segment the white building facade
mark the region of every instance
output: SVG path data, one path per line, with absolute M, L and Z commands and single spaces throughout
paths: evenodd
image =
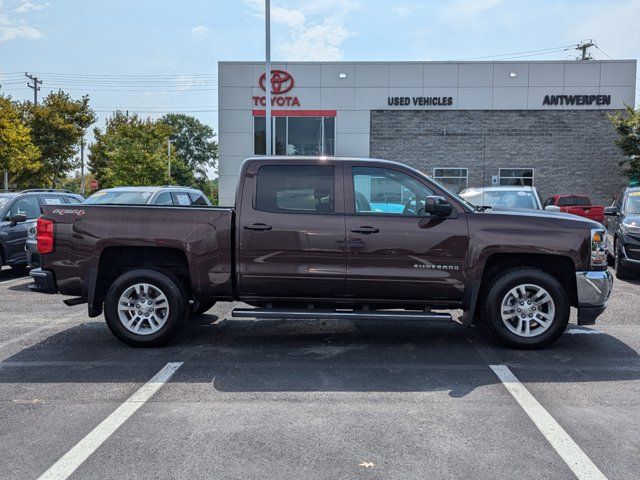
M 220 62 L 218 66 L 219 90 L 219 204 L 232 206 L 241 163 L 247 157 L 265 153 L 265 105 L 268 100 L 272 103 L 274 151 L 280 155 L 326 155 L 388 158 L 412 165 L 457 190 L 470 186 L 510 184 L 533 184 L 545 195 L 560 193 L 586 193 L 603 202 L 625 184 L 618 165 L 621 155 L 614 142 L 616 135 L 607 116 L 635 103 L 636 60 L 608 61 L 462 62 L 293 62 L 272 64 L 272 92 L 267 96 L 263 62 Z

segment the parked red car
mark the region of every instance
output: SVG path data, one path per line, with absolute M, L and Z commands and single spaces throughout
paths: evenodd
M 576 215 L 583 217 L 602 223 L 604 222 L 604 206 L 598 206 L 592 205 L 590 199 L 585 195 L 553 195 L 544 202 L 544 206 L 545 210 L 553 210 Z

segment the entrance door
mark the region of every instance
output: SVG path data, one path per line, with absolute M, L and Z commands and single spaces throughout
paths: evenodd
M 274 164 L 272 160 L 251 164 L 245 175 L 243 190 L 238 223 L 239 249 L 239 292 L 241 296 L 317 298 L 340 297 L 344 295 L 346 268 L 344 209 L 341 166 L 329 163 L 320 166 L 316 163 L 296 160 L 296 164 Z
M 362 299 L 385 300 L 406 300 L 441 299 L 450 301 L 462 298 L 464 286 L 464 265 L 468 243 L 468 229 L 464 212 L 457 212 L 455 204 L 452 215 L 446 218 L 432 217 L 424 213 L 424 201 L 428 195 L 443 195 L 424 179 L 394 168 L 351 165 L 350 172 L 345 171 L 347 198 L 351 205 L 346 205 L 347 259 L 347 295 Z

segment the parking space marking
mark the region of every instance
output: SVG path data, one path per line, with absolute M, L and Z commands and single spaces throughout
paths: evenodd
M 30 279 L 30 277 L 28 276 L 24 276 L 22 277 L 6 280 L 0 281 L 0 285 L 6 285 L 13 282 L 16 282 Z
M 565 331 L 565 333 L 570 334 L 602 334 L 605 333 L 601 331 L 596 329 L 582 328 L 570 328 Z
M 130 417 L 156 393 L 173 375 L 184 362 L 173 362 L 167 364 L 150 380 L 132 395 L 110 415 L 88 434 L 43 474 L 39 478 L 39 480 L 62 480 L 67 478 L 95 451 Z
M 523 409 L 539 430 L 576 476 L 580 480 L 606 480 L 605 476 L 568 434 L 542 406 L 510 370 L 506 365 L 489 365 L 509 392 Z

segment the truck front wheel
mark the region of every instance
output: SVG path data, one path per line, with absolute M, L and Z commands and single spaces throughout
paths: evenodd
M 569 320 L 570 306 L 566 291 L 556 278 L 541 270 L 533 268 L 514 268 L 493 279 L 484 302 L 483 315 L 484 325 L 491 334 L 510 346 L 518 348 L 538 348 L 546 346 L 557 340 L 565 330 Z
M 188 313 L 188 306 L 187 297 L 178 280 L 166 274 L 151 269 L 137 269 L 122 275 L 116 279 L 108 291 L 104 301 L 105 311 L 105 318 L 108 326 L 114 335 L 123 342 L 136 347 L 152 347 L 162 345 L 171 339 L 179 329 Z

